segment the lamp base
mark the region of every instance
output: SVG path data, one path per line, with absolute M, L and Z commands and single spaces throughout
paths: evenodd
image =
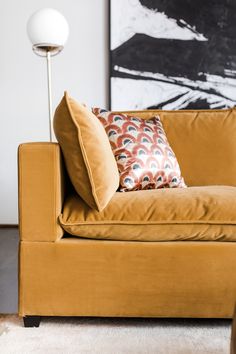
M 50 52 L 50 55 L 53 56 L 57 55 L 58 54 L 62 51 L 63 47 L 63 46 L 51 44 L 43 43 L 39 43 L 41 44 L 34 44 L 32 48 L 35 53 L 36 54 L 42 57 L 46 57 L 48 52 Z

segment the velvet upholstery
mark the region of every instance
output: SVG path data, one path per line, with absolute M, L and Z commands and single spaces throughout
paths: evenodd
M 134 114 L 141 118 L 148 119 L 152 117 L 156 114 L 160 116 L 165 131 L 169 142 L 177 158 L 183 176 L 187 186 L 222 185 L 227 185 L 236 186 L 236 159 L 234 153 L 236 150 L 236 108 L 231 109 L 217 110 L 206 110 L 166 111 L 158 110 L 136 111 L 127 111 L 123 113 Z
M 91 238 L 117 240 L 158 241 L 192 240 L 199 241 L 236 241 L 236 187 L 224 186 L 203 186 L 205 187 L 172 188 L 126 192 L 127 193 L 116 192 L 107 206 L 101 213 L 88 207 L 78 195 L 74 194 L 69 196 L 65 201 L 62 214 L 59 218 L 61 225 L 67 233 L 77 236 Z
M 57 108 L 54 117 L 54 128 L 55 134 L 62 149 L 68 173 L 76 191 L 90 207 L 100 211 L 105 207 L 119 186 L 119 177 L 117 165 L 110 146 L 108 138 L 102 125 L 93 113 L 89 109 L 70 98 L 66 92 Z
M 20 232 L 19 315 L 90 316 L 180 317 L 232 318 L 236 294 L 236 244 L 223 237 L 214 238 L 214 231 L 212 235 L 212 241 L 148 241 L 96 240 L 70 236 L 64 233 L 58 219 L 68 206 L 69 197 L 60 147 L 54 143 L 22 144 L 19 150 L 19 214 Z M 234 214 L 234 190 L 236 183 L 236 113 L 234 109 L 218 111 L 157 112 L 161 117 L 167 136 L 180 164 L 187 186 L 205 186 L 206 194 L 202 195 L 203 187 L 199 187 L 198 198 L 207 198 L 211 204 L 206 208 L 197 203 L 193 205 L 186 199 L 186 208 L 176 208 L 176 218 L 178 213 L 186 217 L 191 215 L 205 220 L 204 227 L 208 225 L 208 221 L 218 217 L 223 225 L 222 230 L 227 226 L 222 221 L 231 221 L 228 227 L 233 228 L 235 223 Z M 143 218 L 150 217 L 144 204 L 138 212 L 130 201 L 125 208 L 130 206 L 129 213 L 136 212 L 142 214 Z M 94 218 L 87 207 L 82 211 L 84 219 Z M 154 115 L 152 111 L 134 113 L 145 118 Z M 116 196 L 115 191 L 111 200 L 100 215 L 105 214 Z M 119 226 L 117 236 L 124 234 L 123 227 Z M 171 216 L 171 209 L 167 209 L 168 215 Z M 84 208 L 84 204 L 79 201 L 79 205 Z M 82 183 L 90 182 L 85 178 Z M 217 185 L 208 189 L 208 185 Z
M 18 189 L 19 193 L 19 223 L 21 240 L 36 241 L 55 241 L 61 238 L 64 232 L 59 223 L 58 218 L 61 212 L 64 199 L 65 188 L 64 173 L 64 168 L 60 148 L 57 143 L 28 143 L 20 145 L 18 151 L 18 179 L 19 185 Z
M 189 241 L 169 242 L 139 242 L 88 240 L 74 238 L 69 238 L 54 242 L 21 242 L 20 251 L 20 295 L 19 312 L 21 316 L 29 315 L 60 316 L 114 316 L 147 317 L 180 317 L 231 318 L 233 314 L 236 290 L 236 242 L 193 242 Z

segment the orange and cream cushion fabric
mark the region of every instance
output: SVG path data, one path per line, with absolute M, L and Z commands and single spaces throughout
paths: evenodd
M 130 191 L 148 189 L 167 188 L 186 187 L 180 171 L 179 165 L 175 155 L 169 144 L 159 116 L 155 116 L 147 120 L 121 113 L 115 113 L 99 108 L 93 108 L 92 111 L 98 118 L 103 125 L 107 134 L 115 157 L 120 175 L 120 191 Z

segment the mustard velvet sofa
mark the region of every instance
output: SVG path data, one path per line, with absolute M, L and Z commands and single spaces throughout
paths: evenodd
M 142 191 L 123 193 L 117 192 L 104 210 L 100 213 L 89 208 L 74 191 L 67 176 L 60 147 L 57 143 L 27 143 L 19 146 L 19 222 L 20 226 L 19 283 L 19 315 L 23 317 L 25 326 L 38 326 L 41 316 L 99 316 L 232 318 L 236 295 L 236 113 L 235 108 L 230 110 L 148 111 L 129 112 L 145 119 L 159 113 L 169 141 L 177 157 L 188 188 Z

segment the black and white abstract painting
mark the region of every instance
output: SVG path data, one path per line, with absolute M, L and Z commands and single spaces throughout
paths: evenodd
M 110 104 L 112 110 L 129 109 L 149 109 L 153 108 L 164 109 L 219 109 L 236 106 L 236 0 L 110 0 Z

